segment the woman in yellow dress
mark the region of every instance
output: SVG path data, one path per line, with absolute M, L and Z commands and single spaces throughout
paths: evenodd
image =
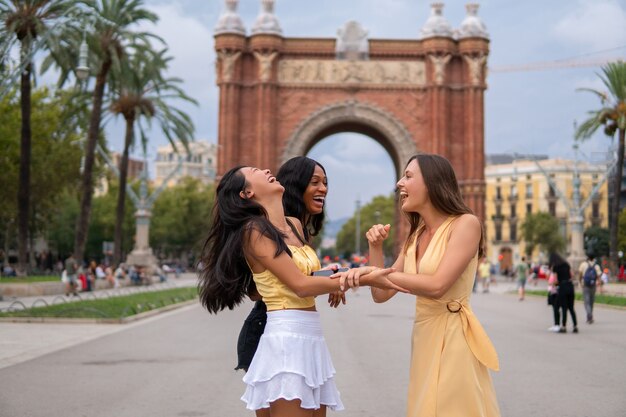
M 477 267 L 477 261 L 483 254 L 483 233 L 480 221 L 463 202 L 455 174 L 448 160 L 438 155 L 420 154 L 409 159 L 404 175 L 397 183 L 402 210 L 410 218 L 410 232 L 402 252 L 392 267 L 393 272 L 387 276 L 390 281 L 416 295 L 416 312 L 413 330 L 407 417 L 496 417 L 501 415 L 488 369 L 499 370 L 497 354 L 487 335 L 472 311 L 469 302 Z M 390 225 L 373 225 L 367 233 L 370 252 L 370 265 L 383 267 L 382 242 L 388 237 Z M 395 290 L 371 288 L 374 302 L 385 302 L 396 294 Z M 358 286 L 359 279 L 353 271 L 340 276 L 345 286 Z

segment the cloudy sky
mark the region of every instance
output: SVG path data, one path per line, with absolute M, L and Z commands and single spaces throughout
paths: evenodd
M 596 77 L 599 67 L 555 69 L 534 71 L 496 72 L 496 68 L 572 59 L 587 61 L 610 57 L 626 57 L 626 0 L 485 0 L 480 2 L 479 15 L 487 26 L 491 38 L 490 69 L 485 111 L 486 153 L 545 153 L 553 156 L 572 157 L 573 122 L 584 120 L 587 111 L 600 105 L 593 95 L 575 90 L 582 87 L 603 88 Z M 186 91 L 200 102 L 199 107 L 186 108 L 197 126 L 197 138 L 215 142 L 217 137 L 218 91 L 215 83 L 213 29 L 223 9 L 223 0 L 145 0 L 146 6 L 161 16 L 158 24 L 148 28 L 165 39 L 175 60 L 171 64 L 171 74 L 184 78 Z M 285 37 L 335 37 L 338 28 L 349 20 L 356 20 L 366 28 L 371 38 L 416 38 L 430 13 L 430 1 L 412 0 L 277 0 L 275 9 Z M 347 133 L 330 137 L 318 144 L 308 155 L 324 163 L 329 175 L 330 187 L 327 212 L 331 220 L 352 215 L 357 197 L 366 204 L 374 195 L 391 193 L 395 180 L 391 160 L 380 145 L 367 137 Z M 584 157 L 598 161 L 611 141 L 599 134 L 582 146 Z M 260 8 L 260 0 L 240 0 L 239 12 L 249 33 Z M 457 28 L 465 15 L 465 0 L 445 1 L 444 16 Z M 121 127 L 113 123 L 105 128 L 113 149 L 121 149 L 123 134 Z M 149 157 L 155 158 L 156 147 L 166 143 L 166 139 L 154 131 Z

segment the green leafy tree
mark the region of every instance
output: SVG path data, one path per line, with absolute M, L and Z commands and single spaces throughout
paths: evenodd
M 558 220 L 553 216 L 545 212 L 540 212 L 528 215 L 521 226 L 522 234 L 525 244 L 526 254 L 530 256 L 536 247 L 538 247 L 548 253 L 562 251 L 566 246 L 565 241 L 560 232 Z
M 32 95 L 33 125 L 31 150 L 33 170 L 31 180 L 29 227 L 29 235 L 32 239 L 38 235 L 45 236 L 52 214 L 57 207 L 62 207 L 59 199 L 66 188 L 75 189 L 79 182 L 80 149 L 78 142 L 80 137 L 81 109 L 76 108 L 65 92 L 52 93 L 46 89 L 34 90 Z M 0 179 L 0 224 L 6 226 L 4 240 L 5 249 L 11 245 L 14 220 L 17 216 L 18 208 L 15 197 L 17 190 L 17 178 L 19 177 L 20 137 L 19 129 L 14 129 L 19 123 L 20 103 L 14 91 L 0 100 Z
M 48 244 L 53 251 L 56 252 L 61 259 L 66 259 L 73 252 L 74 238 L 74 230 L 79 210 L 79 200 L 76 191 L 66 188 L 59 196 L 57 203 L 57 208 L 51 212 L 50 222 L 46 233 Z
M 119 184 L 116 180 L 111 179 L 109 183 L 109 188 L 106 194 L 94 198 L 93 207 L 85 253 L 85 258 L 99 260 L 103 258 L 103 241 L 114 241 L 114 232 L 117 219 L 116 206 Z M 123 213 L 122 217 L 124 229 L 128 231 L 123 237 L 122 244 L 126 247 L 132 247 L 135 233 L 135 228 L 134 209 L 130 205 Z M 121 260 L 113 261 L 113 265 L 117 265 Z
M 160 194 L 155 202 L 151 224 L 150 239 L 151 246 L 162 256 L 183 257 L 190 253 L 198 254 L 207 236 L 211 218 L 211 212 L 214 200 L 214 185 L 203 185 L 199 180 L 191 178 L 185 178 L 177 185 L 167 189 Z
M 2 47 L 2 53 L 9 52 L 12 38 L 19 44 L 20 54 L 20 61 L 16 69 L 20 71 L 20 152 L 17 200 L 18 214 L 18 269 L 21 273 L 27 270 L 27 260 L 28 230 L 32 213 L 30 209 L 32 140 L 31 115 L 31 86 L 33 75 L 33 64 L 32 60 L 37 38 L 43 36 L 46 41 L 43 45 L 55 42 L 55 36 L 50 36 L 49 29 L 60 16 L 64 15 L 73 2 L 68 0 L 0 0 L 0 36 Z
M 194 99 L 186 95 L 180 87 L 182 80 L 174 77 L 166 78 L 163 74 L 172 58 L 166 55 L 167 49 L 157 52 L 150 50 L 135 54 L 122 63 L 120 71 L 115 73 L 111 85 L 112 102 L 109 109 L 113 115 L 123 117 L 126 125 L 124 147 L 119 169 L 120 174 L 116 216 L 114 243 L 114 263 L 118 263 L 122 256 L 123 214 L 125 209 L 126 187 L 130 149 L 136 145 L 135 132 L 137 127 L 144 152 L 148 141 L 146 130 L 154 120 L 175 149 L 177 139 L 187 148 L 189 141 L 193 140 L 194 126 L 189 116 L 173 105 L 171 101 L 197 103 Z
M 90 30 L 85 34 L 79 30 L 73 29 L 66 34 L 64 44 L 52 50 L 50 56 L 44 61 L 42 69 L 46 70 L 54 63 L 60 67 L 59 85 L 63 85 L 68 79 L 70 73 L 75 72 L 78 59 L 79 46 L 84 38 L 89 48 L 89 63 L 95 75 L 95 83 L 92 99 L 92 107 L 85 148 L 84 170 L 82 179 L 80 212 L 77 220 L 74 251 L 76 259 L 83 260 L 92 205 L 96 145 L 100 134 L 102 113 L 105 90 L 112 69 L 119 69 L 122 62 L 126 59 L 131 51 L 137 53 L 150 48 L 150 39 L 160 39 L 149 33 L 136 30 L 138 25 L 148 22 L 155 23 L 158 19 L 157 15 L 145 9 L 141 0 L 81 0 L 81 4 L 86 16 L 90 19 Z
M 395 200 L 393 194 L 389 196 L 377 196 L 369 203 L 361 208 L 360 223 L 360 243 L 359 247 L 360 253 L 364 254 L 368 252 L 368 243 L 365 234 L 373 224 L 393 224 L 395 212 Z M 337 252 L 346 255 L 354 252 L 356 243 L 356 215 L 347 221 L 337 235 L 336 246 Z M 383 245 L 384 256 L 389 257 L 393 256 L 393 249 L 395 229 L 391 227 L 390 236 L 386 239 Z
M 585 230 L 584 235 L 584 239 L 585 253 L 593 256 L 594 258 L 599 257 L 608 257 L 610 252 L 609 249 L 609 230 L 598 226 L 593 226 Z
M 612 188 L 616 197 L 612 199 L 610 210 L 610 218 L 614 220 L 609 224 L 610 238 L 610 258 L 613 266 L 617 265 L 618 230 L 619 206 L 622 187 L 622 180 L 624 161 L 626 126 L 626 62 L 619 61 L 605 65 L 599 77 L 608 91 L 607 92 L 590 89 L 581 89 L 596 94 L 601 102 L 601 108 L 589 112 L 590 117 L 582 123 L 576 134 L 577 139 L 586 139 L 592 136 L 600 127 L 604 127 L 604 133 L 611 138 L 618 132 L 617 166 L 614 171 Z
M 92 212 L 87 242 L 85 250 L 85 259 L 101 261 L 104 257 L 103 250 L 103 241 L 113 241 L 114 228 L 116 220 L 115 207 L 119 184 L 110 177 L 107 181 L 109 186 L 106 194 L 94 197 Z M 73 252 L 74 239 L 73 232 L 79 212 L 79 197 L 76 189 L 66 189 L 59 198 L 58 206 L 52 213 L 47 234 L 49 245 L 56 250 L 59 255 L 64 258 Z M 129 208 L 124 214 L 124 227 L 128 230 L 134 230 L 134 211 Z M 126 233 L 123 243 L 128 246 L 132 245 L 134 233 Z

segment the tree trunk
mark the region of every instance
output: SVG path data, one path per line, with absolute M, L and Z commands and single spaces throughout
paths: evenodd
M 85 145 L 85 160 L 83 178 L 81 189 L 81 205 L 76 227 L 76 232 L 74 250 L 74 255 L 76 260 L 80 265 L 84 260 L 84 255 L 90 218 L 93 193 L 93 173 L 95 158 L 95 151 L 100 131 L 103 98 L 107 75 L 111 66 L 111 61 L 105 61 L 96 79 L 96 83 L 93 96 L 93 105 L 88 132 L 87 141 Z
M 119 168 L 119 183 L 118 198 L 116 212 L 116 218 L 114 238 L 114 250 L 113 265 L 118 266 L 122 258 L 123 225 L 125 210 L 126 187 L 128 172 L 129 150 L 134 134 L 134 117 L 126 118 L 126 127 L 124 148 Z
M 617 250 L 618 246 L 618 223 L 619 219 L 621 190 L 623 170 L 624 160 L 625 136 L 626 130 L 622 129 L 619 129 L 618 156 L 617 154 L 618 159 L 616 169 L 613 180 L 614 197 L 611 203 L 611 224 L 609 225 L 610 233 L 610 255 L 612 273 L 617 274 L 618 262 Z
M 11 231 L 12 221 L 8 222 L 7 222 L 5 231 L 4 248 L 4 258 L 3 265 L 1 266 L 5 267 L 10 265 L 9 258 L 10 243 Z
M 30 269 L 28 266 L 28 237 L 29 215 L 30 191 L 31 140 L 31 77 L 32 65 L 30 62 L 24 69 L 21 75 L 21 95 L 20 99 L 21 109 L 21 140 L 20 163 L 18 197 L 18 264 L 17 269 L 19 274 L 26 274 Z M 25 41 L 22 45 L 22 52 L 23 56 L 28 56 L 29 45 Z

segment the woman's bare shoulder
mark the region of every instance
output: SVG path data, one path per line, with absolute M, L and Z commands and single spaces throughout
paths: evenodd
M 461 229 L 467 231 L 471 230 L 472 231 L 480 232 L 482 225 L 478 217 L 473 214 L 467 213 L 459 216 L 454 222 L 454 229 Z
M 286 216 L 286 220 L 287 218 L 292 224 L 300 229 L 302 228 L 302 224 L 300 220 L 298 218 L 290 216 Z

